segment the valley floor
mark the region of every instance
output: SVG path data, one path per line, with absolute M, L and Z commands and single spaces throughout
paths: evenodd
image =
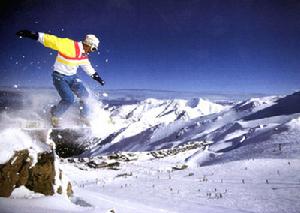
M 283 212 L 294 213 L 299 212 L 300 206 L 300 192 L 300 159 L 252 159 L 228 162 L 214 165 L 178 170 L 173 169 L 185 156 L 189 156 L 193 150 L 188 152 L 160 159 L 141 157 L 138 161 L 121 162 L 120 170 L 92 169 L 78 163 L 61 163 L 63 170 L 73 183 L 74 195 L 71 202 L 63 196 L 45 197 L 39 197 L 33 196 L 30 200 L 22 198 L 22 192 L 10 198 L 0 198 L 1 212 L 109 212 L 113 209 L 116 213 L 151 212 L 231 212 Z

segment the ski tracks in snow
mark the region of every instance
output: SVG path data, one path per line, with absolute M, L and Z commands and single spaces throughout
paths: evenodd
M 87 202 L 93 206 L 93 209 L 89 212 L 104 212 L 102 213 L 109 212 L 111 208 L 112 209 L 117 213 L 131 213 L 135 212 L 144 213 L 150 213 L 154 212 L 161 213 L 175 213 L 175 212 L 168 209 L 157 208 L 153 207 L 140 203 L 135 202 L 131 200 L 126 200 L 118 198 L 118 194 L 114 197 L 91 191 L 85 189 L 77 188 L 76 190 L 82 197 Z

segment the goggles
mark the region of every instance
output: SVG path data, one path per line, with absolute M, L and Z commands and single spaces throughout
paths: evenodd
M 92 47 L 89 49 L 93 52 L 97 51 L 97 48 L 96 47 Z

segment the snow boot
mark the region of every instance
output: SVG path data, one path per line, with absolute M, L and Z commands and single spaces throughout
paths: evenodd
M 60 118 L 59 118 L 55 116 L 51 116 L 51 123 L 53 128 L 59 128 L 60 126 Z

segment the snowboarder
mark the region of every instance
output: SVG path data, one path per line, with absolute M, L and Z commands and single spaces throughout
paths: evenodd
M 86 73 L 103 86 L 104 82 L 102 79 L 92 66 L 88 58 L 89 53 L 94 52 L 98 49 L 99 41 L 95 35 L 86 35 L 85 41 L 75 41 L 68 38 L 60 38 L 56 36 L 40 32 L 34 32 L 27 30 L 21 30 L 15 34 L 21 38 L 24 37 L 36 40 L 41 43 L 46 47 L 50 48 L 59 52 L 58 53 L 54 66 L 53 77 L 53 83 L 61 98 L 60 102 L 55 106 L 51 108 L 51 122 L 53 127 L 59 127 L 61 117 L 66 110 L 74 103 L 74 93 L 80 100 L 80 119 L 83 125 L 89 126 L 88 116 L 89 110 L 86 101 L 89 95 L 87 90 L 77 75 L 77 69 L 79 65 Z

